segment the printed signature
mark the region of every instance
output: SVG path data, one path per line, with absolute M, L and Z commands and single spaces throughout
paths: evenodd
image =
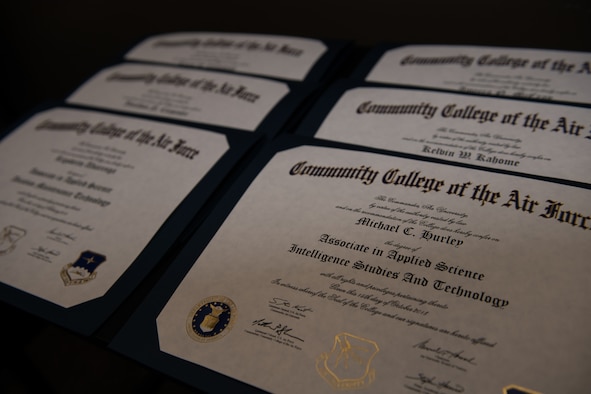
M 75 241 L 76 240 L 76 236 L 70 233 L 64 232 L 61 231 L 56 228 L 53 228 L 46 233 L 49 234 L 47 238 L 56 241 L 60 243 L 66 244 L 71 241 Z
M 269 302 L 270 305 L 273 305 L 280 306 L 293 309 L 298 311 L 299 312 L 313 312 L 312 308 L 306 306 L 300 305 L 299 304 L 293 305 L 287 300 L 282 298 L 274 297 Z
M 296 336 L 292 333 L 293 329 L 286 325 L 279 323 L 275 324 L 274 322 L 266 320 L 265 317 L 261 319 L 253 320 L 252 325 L 264 328 L 274 332 L 279 336 L 287 336 L 294 339 L 299 341 L 304 342 L 304 340 Z
M 60 252 L 56 250 L 43 247 L 44 246 L 40 246 L 32 248 L 31 249 L 32 251 L 42 255 L 49 256 L 53 256 L 55 257 L 60 255 Z
M 32 247 L 27 255 L 48 263 L 52 263 L 52 258 L 60 255 L 60 251 L 42 246 L 38 246 L 36 247 Z
M 421 386 L 425 385 L 435 387 L 439 389 L 445 389 L 449 390 L 453 392 L 460 393 L 464 392 L 464 387 L 458 384 L 453 383 L 449 380 L 439 380 L 435 377 L 428 377 L 425 373 L 420 372 L 417 376 L 405 376 L 405 378 L 410 380 L 417 381 Z
M 450 361 L 451 359 L 461 361 L 472 365 L 476 365 L 476 357 L 469 357 L 465 355 L 463 350 L 457 351 L 448 350 L 436 345 L 431 344 L 431 338 L 425 340 L 414 345 L 413 348 L 417 348 L 422 350 L 436 354 L 447 361 Z

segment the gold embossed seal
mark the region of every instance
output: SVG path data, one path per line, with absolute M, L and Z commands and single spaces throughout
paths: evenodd
M 347 333 L 336 334 L 333 346 L 331 351 L 323 353 L 316 358 L 316 368 L 321 377 L 325 379 L 333 388 L 341 390 L 361 389 L 371 384 L 375 379 L 375 370 L 371 366 L 371 361 L 378 352 L 379 348 L 376 342 L 371 340 Z
M 233 325 L 237 314 L 236 306 L 232 300 L 223 296 L 212 296 L 202 300 L 193 307 L 187 319 L 186 326 L 189 336 L 193 339 L 199 342 L 208 342 L 219 339 L 228 333 Z

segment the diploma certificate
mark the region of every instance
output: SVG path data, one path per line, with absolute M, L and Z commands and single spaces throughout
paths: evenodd
M 303 81 L 311 68 L 327 50 L 326 45 L 318 40 L 303 38 L 271 35 L 210 32 L 185 32 L 183 33 L 170 33 L 147 38 L 126 54 L 127 60 L 151 61 L 176 65 L 193 66 L 227 70 L 263 76 L 298 81 Z
M 366 77 L 367 82 L 420 86 L 488 95 L 516 97 L 591 104 L 591 53 L 550 50 L 465 46 L 433 45 L 408 45 L 386 51 Z
M 71 109 L 53 109 L 35 115 L 2 140 L 0 147 L 0 282 L 64 307 L 71 307 L 102 296 L 132 263 L 179 204 L 229 148 L 228 142 L 223 134 L 125 117 Z
M 591 175 L 588 170 L 591 165 L 588 149 L 591 145 L 591 113 L 590 109 L 554 104 L 544 104 L 512 100 L 391 88 L 369 88 L 347 89 L 316 131 L 315 137 L 469 164 L 511 171 L 583 182 L 591 185 Z
M 215 126 L 228 127 L 246 131 L 255 131 L 258 126 L 269 113 L 290 90 L 287 84 L 255 77 L 239 76 L 225 73 L 181 68 L 129 63 L 124 63 L 102 70 L 79 88 L 67 99 L 69 103 L 184 121 L 202 123 Z
M 314 146 L 301 146 L 278 152 L 259 173 L 207 245 L 157 318 L 159 350 L 275 393 L 333 393 L 340 391 L 415 393 L 500 393 L 514 386 L 530 392 L 584 392 L 591 362 L 591 343 L 589 339 L 591 272 L 589 263 L 591 224 L 590 190 L 512 176 L 369 153 Z

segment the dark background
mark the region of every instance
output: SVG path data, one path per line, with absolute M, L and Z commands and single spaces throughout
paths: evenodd
M 115 60 L 132 45 L 149 34 L 177 31 L 224 31 L 265 33 L 354 40 L 358 45 L 368 47 L 380 42 L 470 44 L 591 51 L 591 6 L 587 0 L 418 0 L 412 1 L 382 0 L 299 0 L 290 2 L 273 0 L 191 0 L 138 1 L 86 0 L 5 0 L 0 2 L 0 98 L 0 128 L 36 105 L 51 100 L 60 100 L 101 67 Z
M 5 129 L 40 106 L 49 103 L 58 103 L 87 78 L 104 66 L 115 61 L 132 45 L 148 35 L 177 31 L 221 31 L 262 33 L 353 40 L 362 50 L 382 42 L 402 43 L 467 44 L 591 51 L 591 2 L 580 0 L 498 0 L 406 1 L 370 0 L 356 1 L 304 0 L 289 2 L 265 0 L 241 1 L 234 0 L 192 1 L 171 0 L 157 1 L 66 0 L 62 1 L 5 0 L 0 3 L 0 130 Z M 106 350 L 101 338 L 83 338 L 0 302 L 0 338 L 3 342 L 0 360 L 0 393 L 96 393 L 113 392 L 144 393 L 193 392 L 189 387 Z

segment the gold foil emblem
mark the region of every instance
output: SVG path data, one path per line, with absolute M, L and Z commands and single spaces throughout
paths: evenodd
M 371 361 L 378 352 L 379 348 L 377 342 L 347 333 L 336 334 L 333 346 L 331 351 L 323 353 L 316 358 L 316 368 L 321 377 L 325 379 L 333 388 L 341 390 L 361 389 L 370 385 L 375 380 L 375 370 L 371 366 Z
M 0 256 L 7 254 L 11 252 L 15 249 L 17 241 L 26 235 L 26 230 L 19 228 L 15 226 L 10 225 L 3 228 L 0 232 Z

